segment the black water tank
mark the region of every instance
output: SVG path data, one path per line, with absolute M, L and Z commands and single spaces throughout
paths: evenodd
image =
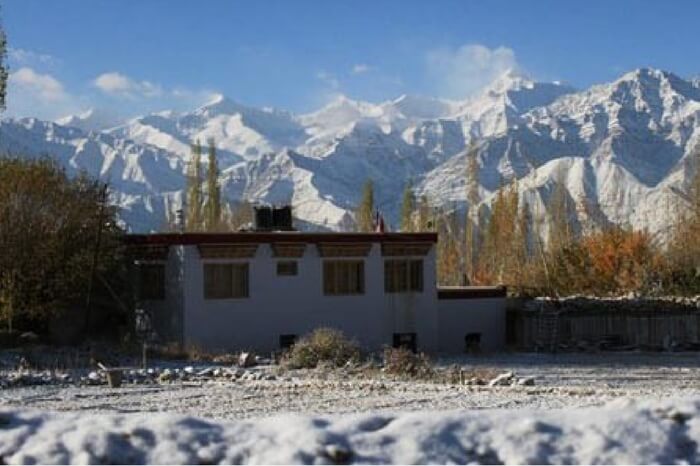
M 293 230 L 292 219 L 292 210 L 291 206 L 287 205 L 288 206 L 278 207 L 274 208 L 272 212 L 272 222 L 274 230 L 285 231 L 289 231 Z
M 254 220 L 255 222 L 254 227 L 256 231 L 269 231 L 273 229 L 273 211 L 271 207 L 267 206 L 254 206 Z

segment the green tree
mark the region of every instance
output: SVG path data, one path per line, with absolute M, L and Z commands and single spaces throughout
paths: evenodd
M 6 36 L 0 24 L 0 111 L 5 110 L 6 99 L 5 101 L 6 94 L 8 74 L 6 60 L 6 49 L 7 45 Z
M 217 231 L 221 226 L 221 196 L 220 187 L 218 179 L 218 166 L 216 156 L 216 150 L 213 139 L 209 139 L 208 156 L 207 189 L 207 200 L 204 208 L 205 212 L 205 226 L 207 231 Z
M 203 199 L 202 186 L 201 157 L 202 149 L 198 139 L 191 147 L 191 160 L 188 168 L 186 198 L 186 231 L 201 231 L 203 228 Z
M 415 211 L 415 196 L 413 192 L 412 184 L 409 180 L 404 190 L 401 209 L 401 231 L 406 232 L 410 232 L 415 230 L 413 215 Z
M 356 213 L 356 218 L 357 230 L 360 232 L 370 232 L 374 231 L 374 223 L 373 219 L 374 211 L 374 190 L 372 180 L 367 180 L 363 188 L 362 197 Z

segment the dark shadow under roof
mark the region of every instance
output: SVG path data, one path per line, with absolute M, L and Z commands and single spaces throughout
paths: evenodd
M 438 300 L 451 300 L 489 298 L 505 298 L 507 295 L 507 288 L 504 286 L 470 286 L 466 287 L 438 287 Z
M 126 243 L 132 245 L 189 245 L 212 244 L 263 243 L 348 243 L 425 242 L 437 243 L 438 234 L 433 232 L 409 233 L 347 233 L 325 232 L 321 233 L 297 232 L 281 232 L 242 232 L 220 233 L 166 233 L 144 234 L 131 234 L 126 236 Z

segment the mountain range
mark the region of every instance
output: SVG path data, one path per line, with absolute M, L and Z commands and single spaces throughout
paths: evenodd
M 571 220 L 576 226 L 622 224 L 647 229 L 664 239 L 675 209 L 682 207 L 695 160 L 692 155 L 700 149 L 700 79 L 685 80 L 669 72 L 653 69 L 637 69 L 613 81 L 580 91 L 560 83 L 541 83 L 509 70 L 475 96 L 459 101 L 409 95 L 379 103 L 363 102 L 340 96 L 313 113 L 298 115 L 277 109 L 249 107 L 222 96 L 191 112 L 163 111 L 120 122 L 107 113 L 94 110 L 52 122 L 31 118 L 0 121 L 0 152 L 32 157 L 47 155 L 56 159 L 71 173 L 83 170 L 110 182 L 114 201 L 121 207 L 121 217 L 132 231 L 159 230 L 181 205 L 191 142 L 214 139 L 217 149 L 222 190 L 225 199 L 277 204 L 292 203 L 295 215 L 306 228 L 338 230 L 351 228 L 362 185 L 368 178 L 374 182 L 376 203 L 390 224 L 397 225 L 403 188 L 410 182 L 418 195 L 426 195 L 432 203 L 461 211 L 466 206 L 465 167 L 470 144 L 476 144 L 480 169 L 480 197 L 487 208 L 502 183 L 514 179 L 534 219 L 546 223 L 546 203 L 557 183 L 564 183 L 572 201 Z

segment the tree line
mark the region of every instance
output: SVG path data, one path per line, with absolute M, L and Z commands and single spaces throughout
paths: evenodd
M 530 205 L 529 198 L 521 196 L 517 178 L 502 184 L 487 207 L 480 197 L 478 146 L 474 143 L 466 153 L 465 174 L 466 213 L 459 215 L 454 207 L 438 207 L 425 195 L 417 196 L 411 182 L 407 183 L 402 196 L 398 229 L 405 232 L 434 231 L 439 233 L 436 264 L 439 285 L 482 285 L 505 284 L 516 294 L 557 296 L 575 294 L 607 295 L 633 292 L 643 294 L 700 294 L 700 149 L 689 160 L 691 177 L 686 182 L 667 241 L 663 244 L 646 230 L 594 221 L 600 207 L 570 197 L 562 171 L 555 175 L 552 184 L 544 197 L 543 205 Z M 367 181 L 356 214 L 358 231 L 372 231 L 373 193 L 372 182 Z

